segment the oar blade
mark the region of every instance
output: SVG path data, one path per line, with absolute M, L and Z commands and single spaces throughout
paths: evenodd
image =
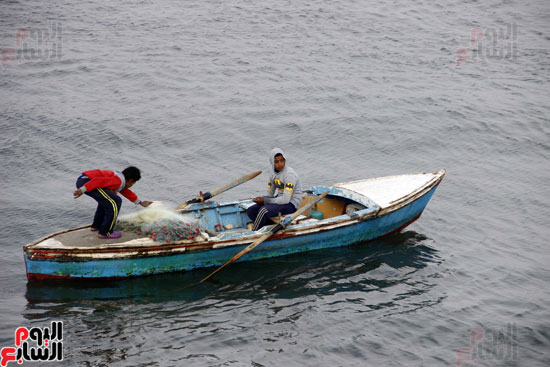
M 247 247 L 240 251 L 225 263 L 219 267 L 214 271 L 200 281 L 200 283 L 201 283 L 207 280 L 227 266 L 233 262 L 237 260 L 256 247 L 267 239 L 273 235 L 274 234 L 270 231 L 251 244 L 247 246 Z
M 262 173 L 262 171 L 260 170 L 244 176 L 238 179 L 234 180 L 229 183 L 210 191 L 212 197 L 220 194 L 228 190 L 244 183 L 256 177 Z

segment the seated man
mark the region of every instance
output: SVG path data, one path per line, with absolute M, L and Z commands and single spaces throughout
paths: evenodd
M 299 206 L 302 198 L 302 187 L 300 179 L 294 170 L 285 164 L 286 160 L 281 149 L 276 148 L 271 151 L 270 157 L 270 161 L 274 171 L 268 183 L 268 196 L 253 198 L 255 204 L 247 209 L 247 214 L 254 223 L 253 230 L 255 231 L 264 226 L 269 218 L 278 216 L 280 214 L 289 214 L 295 212 Z
M 117 194 L 119 193 L 137 205 L 145 207 L 149 206 L 152 202 L 139 200 L 136 194 L 130 189 L 141 177 L 139 168 L 134 167 L 129 167 L 121 172 L 95 169 L 83 172 L 78 178 L 76 184 L 77 190 L 74 191 L 74 199 L 79 198 L 83 193 L 98 201 L 98 205 L 90 231 L 98 231 L 98 237 L 104 239 L 121 238 L 122 232 L 112 232 L 115 225 L 122 201 Z

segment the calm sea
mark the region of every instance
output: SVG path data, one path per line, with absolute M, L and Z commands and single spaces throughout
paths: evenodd
M 193 1 L 36 1 L 0 1 L 0 185 L 1 189 L 0 348 L 13 346 L 16 327 L 45 327 L 57 319 L 64 322 L 63 366 L 548 366 L 550 362 L 550 251 L 549 247 L 550 187 L 550 5 L 547 0 L 437 1 Z M 144 175 L 134 189 L 145 200 L 160 200 L 172 205 L 261 168 L 263 175 L 221 196 L 220 201 L 247 198 L 264 192 L 269 166 L 267 154 L 275 146 L 288 152 L 288 162 L 300 175 L 305 186 L 396 174 L 447 170 L 446 177 L 419 221 L 392 237 L 360 245 L 230 266 L 215 281 L 193 288 L 184 287 L 206 275 L 210 270 L 101 283 L 27 284 L 22 249 L 25 244 L 51 232 L 89 223 L 96 204 L 88 198 L 71 198 L 78 173 L 92 168 L 119 169 L 136 164 Z M 136 210 L 130 202 L 123 202 L 123 214 Z

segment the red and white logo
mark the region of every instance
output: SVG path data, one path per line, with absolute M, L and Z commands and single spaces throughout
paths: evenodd
M 6 367 L 10 361 L 21 364 L 25 361 L 34 362 L 51 362 L 63 360 L 63 321 L 53 321 L 50 327 L 41 328 L 35 327 L 29 329 L 26 327 L 20 327 L 15 330 L 15 347 L 3 347 L 0 352 L 0 367 Z

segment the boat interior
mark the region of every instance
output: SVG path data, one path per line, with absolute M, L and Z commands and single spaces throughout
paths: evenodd
M 194 204 L 180 212 L 184 215 L 192 215 L 194 219 L 199 221 L 201 229 L 205 229 L 211 235 L 222 232 L 249 231 L 251 227 L 251 221 L 246 212 L 249 207 L 254 204 L 251 200 L 225 203 L 206 203 Z M 349 214 L 355 211 L 360 210 L 366 207 L 352 200 L 343 197 L 332 195 L 328 196 L 297 218 L 296 223 L 311 222 L 331 218 L 345 214 Z M 301 202 L 300 207 L 306 206 L 318 197 L 311 191 L 305 193 Z M 278 222 L 281 218 L 271 218 L 274 223 Z

